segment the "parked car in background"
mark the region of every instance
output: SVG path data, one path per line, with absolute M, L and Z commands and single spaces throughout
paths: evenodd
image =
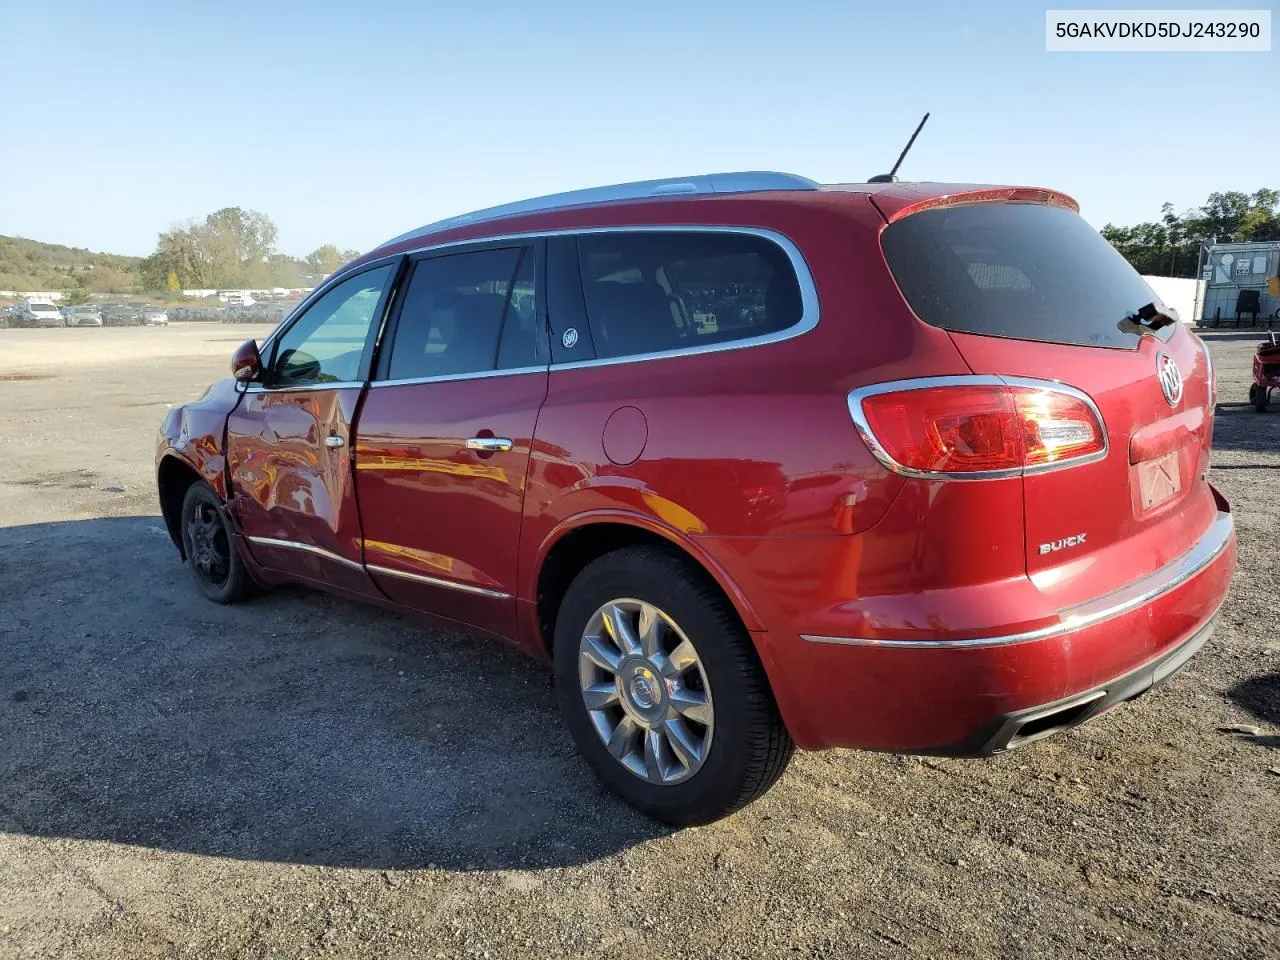
M 298 582 L 489 631 L 552 663 L 564 721 L 583 755 L 610 789 L 649 814 L 679 825 L 716 819 L 760 796 L 785 769 L 795 745 L 965 756 L 997 754 L 1086 721 L 1167 681 L 1212 633 L 1236 560 L 1230 506 L 1207 478 L 1214 412 L 1214 380 L 1205 344 L 1162 309 L 1151 289 L 1059 192 L 1042 189 L 896 182 L 826 186 L 785 174 L 746 173 L 622 185 L 499 207 L 407 233 L 343 267 L 260 345 L 249 339 L 233 354 L 232 377 L 165 416 L 157 446 L 157 482 L 165 523 L 199 590 L 218 603 L 245 599 L 255 585 Z
M 22 326 L 51 327 L 61 327 L 67 325 L 58 307 L 52 301 L 35 299 L 29 299 L 19 302 L 18 307 L 18 318 Z
M 137 306 L 125 303 L 116 303 L 105 306 L 102 311 L 104 324 L 108 326 L 135 326 L 141 322 L 141 313 Z
M 99 306 L 90 304 L 68 307 L 66 320 L 69 326 L 94 326 L 99 327 L 103 325 L 103 316 Z
M 145 325 L 158 326 L 167 326 L 170 321 L 166 312 L 163 308 L 148 306 L 143 308 L 140 312 L 141 322 Z

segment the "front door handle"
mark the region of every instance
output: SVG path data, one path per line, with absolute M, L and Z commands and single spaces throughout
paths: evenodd
M 343 437 L 338 435 L 330 435 L 325 438 L 325 445 L 330 448 L 340 448 L 345 445 L 345 441 Z
M 466 449 L 485 452 L 507 452 L 513 449 L 514 443 L 510 438 L 506 438 L 490 436 L 479 436 L 466 439 Z

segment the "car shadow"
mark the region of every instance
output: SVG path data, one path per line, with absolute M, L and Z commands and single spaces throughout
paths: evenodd
M 230 858 L 387 869 L 439 866 L 460 869 L 560 867 L 597 859 L 668 832 L 605 793 L 578 756 L 561 723 L 546 669 L 497 642 L 437 629 L 392 613 L 301 590 L 283 589 L 234 607 L 213 605 L 198 595 L 157 517 L 123 517 L 0 528 L 0 581 L 5 587 L 0 644 L 0 831 L 37 836 L 93 839 Z
M 1260 342 L 1267 339 L 1270 329 L 1261 326 L 1253 327 L 1243 326 L 1238 329 L 1233 327 L 1217 328 L 1197 328 L 1195 331 L 1199 337 L 1207 342 L 1230 342 L 1248 340 Z M 1274 328 L 1280 337 L 1280 322 Z
M 1280 408 L 1264 414 L 1258 414 L 1250 403 L 1219 402 L 1215 408 L 1213 443 L 1214 451 L 1242 451 L 1267 454 L 1274 454 L 1280 447 Z M 1216 463 L 1212 469 L 1220 469 Z
M 1264 724 L 1280 727 L 1280 672 L 1255 676 L 1241 682 L 1229 690 L 1228 694 L 1232 700 Z M 1280 736 L 1265 735 L 1251 738 L 1252 742 L 1273 747 L 1280 747 Z

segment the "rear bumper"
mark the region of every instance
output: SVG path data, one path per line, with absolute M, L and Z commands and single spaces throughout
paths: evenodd
M 1083 692 L 1049 703 L 1016 711 L 994 719 L 946 752 L 959 756 L 985 756 L 1007 751 L 1085 722 L 1162 685 L 1182 668 L 1207 641 L 1217 626 L 1216 611 L 1209 621 L 1171 649 L 1129 673 Z
M 839 747 L 948 755 L 977 755 L 1002 751 L 1086 720 L 1165 681 L 1208 639 L 1234 570 L 1236 549 L 1232 517 L 1224 510 L 1193 549 L 1156 572 L 1087 603 L 1057 613 L 1050 624 L 1029 629 L 990 632 L 956 639 L 881 640 L 850 636 L 769 631 L 756 637 L 784 719 L 798 744 L 807 749 Z

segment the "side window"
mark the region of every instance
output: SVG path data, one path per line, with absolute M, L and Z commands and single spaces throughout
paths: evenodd
M 389 379 L 410 379 L 450 376 L 529 365 L 535 361 L 533 249 L 516 247 L 451 254 L 417 261 L 408 285 L 395 330 L 387 373 Z
M 521 258 L 511 288 L 509 303 L 503 325 L 497 363 L 498 369 L 512 369 L 546 364 L 548 360 L 546 331 L 539 322 L 536 309 L 535 282 L 535 260 L 532 249 L 526 249 Z
M 266 382 L 273 387 L 307 385 L 361 380 L 361 363 L 370 330 L 376 321 L 383 292 L 393 267 L 389 264 L 359 274 L 336 285 L 313 304 L 278 338 L 271 370 Z
M 802 302 L 798 281 L 789 258 L 775 243 L 757 235 L 721 232 L 608 232 L 582 235 L 577 239 L 584 297 L 598 357 L 615 357 L 673 350 L 748 338 L 785 329 L 801 320 Z

